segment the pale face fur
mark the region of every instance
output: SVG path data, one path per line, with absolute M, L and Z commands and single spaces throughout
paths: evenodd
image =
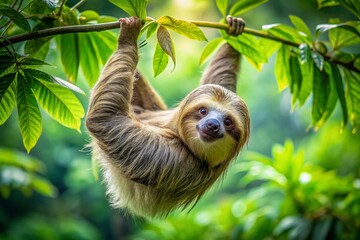
M 208 162 L 211 167 L 215 167 L 222 162 L 229 160 L 235 157 L 249 137 L 249 116 L 247 108 L 244 102 L 234 93 L 222 87 L 215 85 L 209 84 L 200 87 L 188 95 L 179 106 L 179 117 L 177 125 L 181 139 L 185 142 L 196 156 Z M 216 119 L 220 122 L 221 137 L 208 140 L 201 135 L 203 135 L 198 126 L 201 120 L 209 116 Z M 225 120 L 232 121 L 230 126 L 225 125 Z M 206 114 L 200 114 L 201 109 L 206 109 Z

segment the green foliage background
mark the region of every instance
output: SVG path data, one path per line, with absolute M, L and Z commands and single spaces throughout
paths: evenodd
M 249 144 L 232 166 L 222 184 L 214 188 L 188 213 L 173 213 L 168 219 L 149 221 L 135 220 L 123 213 L 109 207 L 101 181 L 96 179 L 89 152 L 85 145 L 89 139 L 82 120 L 88 99 L 89 89 L 95 82 L 103 64 L 116 46 L 117 30 L 98 33 L 86 33 L 57 36 L 53 42 L 48 38 L 27 41 L 23 51 L 19 44 L 14 46 L 16 50 L 27 55 L 19 58 L 23 71 L 6 77 L 6 72 L 1 75 L 0 88 L 11 89 L 3 97 L 10 100 L 17 91 L 18 102 L 4 101 L 8 105 L 1 105 L 0 154 L 0 239 L 274 239 L 360 239 L 360 135 L 352 132 L 358 124 L 359 106 L 355 104 L 359 97 L 359 74 L 344 70 L 341 75 L 345 87 L 351 87 L 353 96 L 350 104 L 343 93 L 335 92 L 338 75 L 332 63 L 324 62 L 319 54 L 311 56 L 308 46 L 313 39 L 301 39 L 305 44 L 295 53 L 293 49 L 245 35 L 239 47 L 245 56 L 239 81 L 238 93 L 247 103 L 251 111 L 252 133 Z M 358 1 L 318 0 L 318 4 L 329 7 L 317 9 L 317 3 L 309 1 L 245 1 L 229 1 L 229 5 L 237 5 L 232 14 L 240 13 L 249 2 L 265 4 L 241 15 L 251 29 L 260 29 L 264 25 L 276 36 L 283 37 L 286 26 L 292 24 L 313 36 L 324 31 L 320 40 L 330 40 L 328 45 L 319 44 L 315 46 L 318 51 L 341 47 L 342 58 L 358 63 L 360 37 L 353 30 L 359 31 L 359 25 L 350 25 L 358 19 L 359 6 L 348 5 Z M 171 38 L 176 51 L 176 57 L 169 54 L 175 66 L 164 64 L 159 71 L 153 71 L 154 51 L 161 52 L 154 37 L 147 38 L 147 45 L 141 48 L 140 68 L 171 107 L 197 85 L 208 57 L 202 53 L 202 49 L 214 50 L 221 41 L 218 30 L 202 29 L 210 43 L 191 40 L 171 31 Z M 156 18 L 166 15 L 179 19 L 217 21 L 226 15 L 224 1 L 166 1 L 154 0 L 148 2 L 147 15 Z M 127 14 L 107 1 L 87 0 L 79 9 L 80 19 L 69 8 L 64 7 L 64 18 L 60 25 L 87 24 L 94 22 L 110 22 Z M 313 82 L 319 88 L 312 88 L 313 93 L 301 91 L 298 85 L 299 74 L 303 67 L 315 68 L 322 64 L 328 76 Z M 45 21 L 48 26 L 28 26 L 23 19 L 18 19 L 13 27 L 6 29 L 9 35 L 32 29 L 58 26 L 58 21 Z M 26 106 L 18 101 L 27 101 L 31 109 L 18 110 L 20 116 L 14 111 L 7 120 L 4 116 L 15 106 Z M 266 53 L 251 48 L 253 43 L 241 48 L 249 42 L 260 42 L 266 47 Z M 32 83 L 31 88 L 10 85 L 13 78 L 23 83 Z M 0 70 L 9 66 L 3 64 L 9 56 L 2 51 Z M 324 23 L 317 33 L 304 27 L 301 19 L 312 29 Z M 281 54 L 272 55 L 267 64 L 262 64 L 278 48 Z M 53 11 L 52 6 L 41 10 L 41 14 Z M 353 115 L 344 115 L 344 103 L 348 109 Z M 312 63 L 304 66 L 295 56 L 300 56 L 302 61 Z M 66 6 L 73 6 L 77 1 L 67 1 Z M 135 13 L 145 17 L 141 7 Z M 325 96 L 322 90 L 325 86 L 330 89 Z M 345 125 L 348 117 L 352 126 Z M 290 69 L 291 76 L 282 69 Z M 1 27 L 8 18 L 2 18 Z M 33 7 L 34 15 L 39 8 Z M 30 155 L 23 153 L 32 149 Z M 40 45 L 41 50 L 33 54 Z M 48 55 L 44 54 L 44 49 L 48 49 Z M 32 125 L 22 124 L 31 121 Z M 205 63 L 199 66 L 199 60 Z

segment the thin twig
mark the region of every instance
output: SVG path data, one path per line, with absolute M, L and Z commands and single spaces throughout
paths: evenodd
M 73 10 L 77 8 L 83 4 L 83 3 L 87 1 L 85 0 L 81 0 L 70 9 Z
M 85 32 L 102 31 L 106 30 L 119 28 L 120 26 L 119 22 L 108 22 L 110 23 L 105 23 L 89 25 L 77 25 L 57 27 L 46 29 L 36 31 L 17 35 L 10 37 L 5 41 L 1 41 L 0 48 L 7 45 L 16 43 L 28 40 L 60 34 L 75 33 Z M 289 45 L 295 47 L 299 47 L 300 43 L 293 42 L 279 38 L 257 30 L 248 28 L 244 28 L 244 33 L 246 33 L 260 37 L 265 38 L 279 42 L 283 44 Z M 189 21 L 197 26 L 202 27 L 212 28 L 224 30 L 228 30 L 228 26 L 227 24 L 211 22 L 199 21 Z M 319 52 L 326 60 L 331 61 L 335 63 L 345 67 L 354 72 L 360 73 L 360 69 L 357 68 L 350 63 L 346 63 L 339 60 L 335 60 L 331 58 L 325 54 Z M 148 18 L 149 21 L 153 21 L 154 19 Z

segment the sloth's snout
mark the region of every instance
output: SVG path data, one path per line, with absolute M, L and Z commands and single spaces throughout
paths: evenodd
M 213 118 L 211 118 L 206 120 L 205 125 L 207 129 L 208 130 L 213 133 L 218 133 L 220 128 L 220 123 L 217 119 Z

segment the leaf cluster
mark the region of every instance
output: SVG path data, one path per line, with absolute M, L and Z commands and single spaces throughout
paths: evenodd
M 288 87 L 292 95 L 293 108 L 303 106 L 310 98 L 312 102 L 312 126 L 316 129 L 320 128 L 332 114 L 338 101 L 341 107 L 343 117 L 342 126 L 345 127 L 349 121 L 355 133 L 360 124 L 360 55 L 355 51 L 360 43 L 360 34 L 359 7 L 355 0 L 317 0 L 319 8 L 338 5 L 344 7 L 354 14 L 357 20 L 344 22 L 338 19 L 331 19 L 325 24 L 319 24 L 313 32 L 302 19 L 296 16 L 289 16 L 293 26 L 281 24 L 264 25 L 261 31 L 245 28 L 244 33 L 236 38 L 226 34 L 227 25 L 223 21 L 228 14 L 238 16 L 267 2 L 267 0 L 250 0 L 238 1 L 231 6 L 227 0 L 216 0 L 216 5 L 224 19 L 219 23 L 180 20 L 169 16 L 163 16 L 158 19 L 146 17 L 147 1 L 137 0 L 109 0 L 130 15 L 140 17 L 144 23 L 142 33 L 147 39 L 155 35 L 157 41 L 153 58 L 153 75 L 158 76 L 167 67 L 170 57 L 176 67 L 175 46 L 171 35 L 171 31 L 194 40 L 208 41 L 199 26 L 223 29 L 220 36 L 208 42 L 204 49 L 200 58 L 200 63 L 204 63 L 221 44 L 228 43 L 245 57 L 256 69 L 261 70 L 264 64 L 268 62 L 270 57 L 276 54 L 275 74 L 280 92 Z M 16 45 L 5 46 L 5 50 L 1 51 L 0 82 L 1 89 L 0 102 L 2 109 L 0 123 L 4 123 L 16 105 L 18 112 L 20 129 L 23 135 L 24 144 L 28 152 L 36 144 L 41 132 L 41 114 L 38 105 L 48 112 L 50 116 L 67 127 L 79 130 L 84 111 L 77 98 L 69 90 L 81 91 L 75 86 L 80 68 L 89 86 L 93 86 L 98 78 L 102 67 L 116 47 L 116 36 L 110 31 L 53 35 L 52 31 L 73 26 L 82 26 L 86 27 L 116 21 L 114 17 L 100 15 L 93 10 L 79 11 L 66 5 L 64 1 L 56 5 L 48 5 L 46 0 L 16 1 L 14 5 L 0 3 L 0 13 L 4 15 L 0 20 L 0 27 L 3 39 L 0 44 L 8 45 L 7 40 L 17 36 L 21 39 L 22 34 L 35 33 L 39 30 L 50 30 L 45 37 L 25 41 L 23 51 Z M 35 68 L 46 64 L 44 61 L 49 52 L 50 46 L 55 47 L 61 55 L 61 62 L 69 83 Z

